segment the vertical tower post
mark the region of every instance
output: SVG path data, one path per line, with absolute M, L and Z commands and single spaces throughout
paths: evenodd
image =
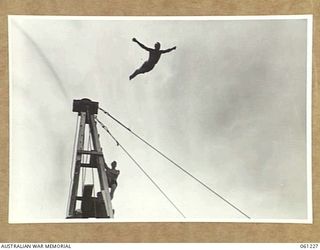
M 104 163 L 105 163 L 103 156 L 102 149 L 100 144 L 98 132 L 97 131 L 96 122 L 94 119 L 94 115 L 90 116 L 90 120 L 89 124 L 92 136 L 92 138 L 94 149 L 98 154 L 97 159 L 97 167 L 99 178 L 101 192 L 103 199 L 107 212 L 107 214 L 111 214 L 113 218 L 113 212 L 109 190 L 108 180 L 104 169 L 105 169 Z
M 81 162 L 82 154 L 77 153 L 83 150 L 84 144 L 85 130 L 86 112 L 81 112 L 80 115 L 80 121 L 78 135 L 77 146 L 77 150 L 74 171 L 73 176 L 71 193 L 71 197 L 69 198 L 68 213 L 67 217 L 75 217 L 77 196 L 79 184 L 80 171 L 81 167 Z
M 69 199 L 67 218 L 86 218 L 90 217 L 109 218 L 113 218 L 113 212 L 109 189 L 108 181 L 105 170 L 105 161 L 99 139 L 99 136 L 96 125 L 95 116 L 98 111 L 98 102 L 93 102 L 89 99 L 73 100 L 73 112 L 77 112 L 80 117 L 80 121 L 78 133 L 78 138 L 75 164 L 74 169 L 71 192 Z M 86 189 L 86 197 L 83 191 L 83 196 L 78 196 L 80 169 L 85 167 L 96 168 L 98 173 L 101 193 L 100 198 L 91 197 L 92 189 Z M 86 123 L 90 126 L 88 132 L 91 136 L 93 145 L 93 150 L 84 150 L 84 144 L 86 128 Z M 99 211 L 103 210 L 98 215 L 95 211 L 91 211 L 86 208 L 86 212 L 82 211 L 79 215 L 76 210 L 76 204 L 77 200 L 81 200 L 81 207 L 86 207 L 86 204 L 93 208 L 99 207 Z M 81 162 L 82 158 L 82 155 L 90 155 L 90 164 Z

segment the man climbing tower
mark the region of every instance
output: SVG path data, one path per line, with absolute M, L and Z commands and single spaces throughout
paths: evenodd
M 116 187 L 117 189 L 118 182 L 117 184 L 117 179 L 120 173 L 120 171 L 116 169 L 117 163 L 116 161 L 113 161 L 111 164 L 112 169 L 111 169 L 105 164 L 106 173 L 110 190 L 110 198 L 113 199 L 113 197 Z
M 171 51 L 176 49 L 176 46 L 165 50 L 160 50 L 160 44 L 158 41 L 154 46 L 154 48 L 155 49 L 146 47 L 145 45 L 141 43 L 135 38 L 133 38 L 132 41 L 137 43 L 140 47 L 148 51 L 149 52 L 149 56 L 148 60 L 144 62 L 142 66 L 138 69 L 131 75 L 130 74 L 129 80 L 131 80 L 136 76 L 139 74 L 143 74 L 147 72 L 151 71 L 158 62 L 161 56 L 161 54 L 167 53 Z

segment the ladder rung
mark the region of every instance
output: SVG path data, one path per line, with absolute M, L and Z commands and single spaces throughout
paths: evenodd
M 78 196 L 77 195 L 76 200 L 78 200 L 82 201 L 83 199 L 83 197 L 82 196 Z M 97 198 L 93 196 L 93 197 L 90 198 L 96 199 Z
M 98 167 L 87 163 L 81 163 L 81 167 L 90 168 L 96 168 Z
M 95 151 L 91 150 L 93 151 L 83 150 L 78 150 L 77 152 L 78 154 L 82 154 L 97 155 L 101 155 L 102 156 L 103 155 L 102 152 Z

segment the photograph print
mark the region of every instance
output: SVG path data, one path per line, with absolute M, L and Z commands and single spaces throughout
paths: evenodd
M 53 16 L 9 16 L 10 137 L 9 192 L 9 223 L 100 222 L 193 222 L 253 222 L 312 223 L 311 148 L 311 100 L 312 16 L 214 17 L 83 17 Z

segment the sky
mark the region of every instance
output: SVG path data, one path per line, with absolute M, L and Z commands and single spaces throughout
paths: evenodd
M 56 221 L 65 219 L 72 172 L 73 143 L 76 129 L 77 114 L 72 112 L 73 99 L 90 98 L 134 131 L 255 220 L 308 219 L 306 128 L 307 31 L 307 20 L 106 20 L 100 19 L 83 20 L 15 17 L 10 18 L 9 45 L 10 61 L 10 195 L 9 218 L 10 222 L 27 222 Z M 183 213 L 189 219 L 208 221 L 246 219 L 243 215 L 157 154 L 99 111 L 97 116 Z M 98 126 L 103 151 L 107 164 L 116 159 L 120 173 L 116 193 L 112 201 L 116 218 L 121 220 L 150 221 L 184 220 L 177 211 L 141 171 L 123 152 L 105 132 Z M 162 50 L 176 45 L 176 50 L 162 56 L 154 69 L 129 81 L 129 75 L 147 59 L 148 53 L 132 41 L 133 36 L 148 47 L 153 47 L 155 42 L 160 42 Z M 98 178 L 87 170 L 85 182 L 91 183 Z

